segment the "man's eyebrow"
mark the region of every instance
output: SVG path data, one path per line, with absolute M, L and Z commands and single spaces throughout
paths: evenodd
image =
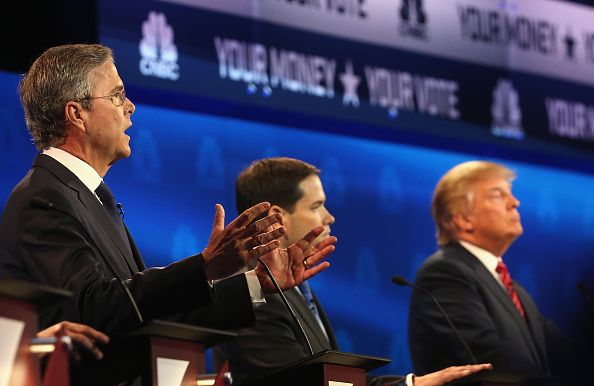
M 114 87 L 113 87 L 110 92 L 117 93 L 115 92 L 119 92 L 125 89 L 124 85 L 118 85 Z

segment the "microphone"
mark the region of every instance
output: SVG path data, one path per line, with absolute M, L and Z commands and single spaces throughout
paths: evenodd
M 304 338 L 308 347 L 309 352 L 312 357 L 314 354 L 313 349 L 310 342 L 300 321 L 293 310 L 278 283 L 269 268 L 260 257 L 258 260 L 260 264 L 262 264 L 278 292 L 284 304 L 289 312 L 291 316 L 298 326 L 300 331 Z
M 47 210 L 51 210 L 55 208 L 53 202 L 51 202 L 43 198 L 36 196 L 31 199 L 31 205 L 35 208 Z
M 31 205 L 36 208 L 46 210 L 54 210 L 58 212 L 68 216 L 76 221 L 82 229 L 86 229 L 85 228 L 79 219 L 78 219 L 71 214 L 55 206 L 54 203 L 39 196 L 36 196 L 31 199 Z M 125 293 L 135 312 L 136 317 L 140 323 L 144 323 L 144 320 L 138 306 L 124 280 L 120 279 L 113 267 L 108 263 L 107 264 L 115 277 L 117 283 L 122 287 Z M 87 241 L 92 243 L 93 242 L 90 236 L 87 237 Z M 95 249 L 99 250 L 95 244 Z M 122 217 L 123 215 L 123 209 L 122 211 Z
M 458 339 L 464 347 L 471 360 L 473 364 L 478 364 L 476 358 L 468 345 L 461 335 L 459 331 L 455 326 L 441 305 L 432 293 L 428 290 L 422 287 L 408 281 L 404 277 L 400 276 L 393 276 L 391 281 L 395 284 L 402 286 L 408 286 L 421 291 L 429 295 L 451 328 L 455 333 Z
M 125 216 L 123 206 L 121 203 L 117 203 L 116 205 L 118 212 L 119 215 L 122 220 L 124 220 Z

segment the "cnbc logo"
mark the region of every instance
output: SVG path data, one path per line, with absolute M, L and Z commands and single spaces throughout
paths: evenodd
M 172 27 L 168 25 L 165 14 L 151 11 L 148 16 L 147 20 L 142 23 L 142 38 L 139 44 L 139 49 L 141 57 L 139 64 L 139 68 L 141 73 L 146 76 L 151 76 L 164 79 L 176 80 L 180 77 L 179 70 L 177 48 L 174 43 L 174 33 Z
M 424 7 L 423 0 L 401 0 L 400 6 L 398 12 L 400 19 L 399 31 L 402 36 L 414 38 L 423 40 L 427 40 L 427 13 Z

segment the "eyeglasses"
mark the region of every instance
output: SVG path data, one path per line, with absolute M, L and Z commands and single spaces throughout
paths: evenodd
M 126 101 L 127 99 L 126 94 L 124 89 L 113 94 L 104 96 L 92 97 L 83 98 L 82 100 L 104 99 L 109 99 L 115 106 L 119 107 L 123 105 Z

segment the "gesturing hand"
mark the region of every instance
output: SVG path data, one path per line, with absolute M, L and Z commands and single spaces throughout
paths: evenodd
M 273 214 L 251 223 L 257 217 L 268 210 L 271 206 L 267 201 L 253 206 L 245 211 L 225 227 L 224 223 L 225 217 L 224 209 L 220 204 L 216 204 L 213 226 L 208 244 L 202 253 L 205 264 L 206 277 L 210 280 L 221 279 L 236 272 L 248 264 L 256 261 L 259 257 L 276 249 L 279 245 L 278 238 L 285 233 L 285 227 L 279 227 L 271 231 L 267 231 L 271 225 L 278 223 L 282 218 L 280 214 Z
M 63 321 L 38 332 L 36 336 L 41 338 L 45 338 L 63 336 L 69 336 L 72 340 L 74 344 L 74 349 L 71 354 L 76 360 L 79 360 L 81 355 L 80 348 L 92 354 L 97 359 L 103 359 L 103 354 L 98 347 L 98 343 L 103 344 L 107 344 L 109 340 L 108 336 L 86 325 L 67 321 Z
M 320 262 L 335 250 L 336 237 L 330 236 L 312 246 L 313 241 L 324 231 L 324 226 L 318 226 L 312 230 L 296 243 L 285 249 L 279 248 L 273 250 L 261 258 L 271 271 L 282 290 L 295 287 L 304 281 L 327 269 L 330 265 L 328 261 Z M 256 266 L 255 272 L 264 291 L 268 293 L 277 291 L 261 263 Z
M 453 366 L 422 376 L 415 377 L 414 386 L 440 386 L 468 376 L 475 373 L 486 370 L 492 370 L 492 364 L 474 364 L 476 365 L 457 366 Z

